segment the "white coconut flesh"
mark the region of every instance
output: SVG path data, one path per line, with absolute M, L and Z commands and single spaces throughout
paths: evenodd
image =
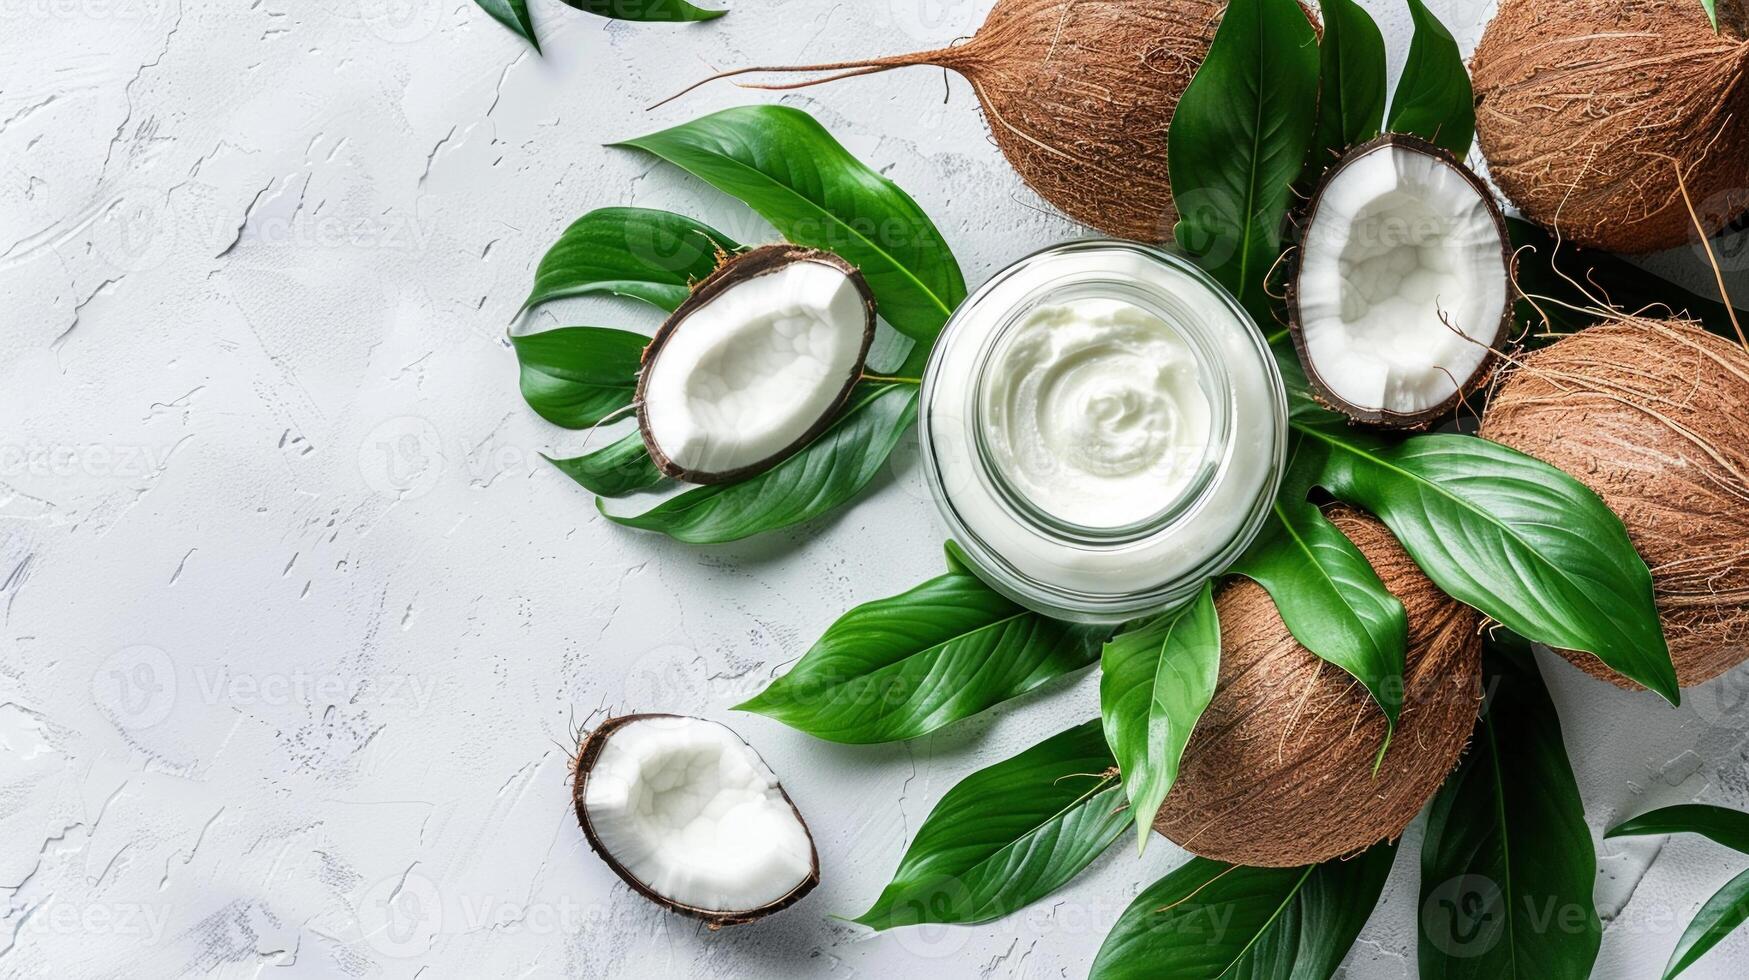
M 660 716 L 632 720 L 612 730 L 587 776 L 583 807 L 604 855 L 653 893 L 672 903 L 715 912 L 752 912 L 786 897 L 815 873 L 811 837 L 772 772 L 755 751 L 725 726 L 701 719 Z
M 863 295 L 846 271 L 823 262 L 795 261 L 729 286 L 680 321 L 646 369 L 643 412 L 647 438 L 680 469 L 697 473 L 721 473 L 757 465 L 795 446 L 840 400 L 850 379 L 860 370 L 870 318 Z
M 1509 289 L 1500 225 L 1490 204 L 1466 175 L 1440 157 L 1403 145 L 1385 144 L 1341 164 L 1322 189 L 1306 235 L 1295 287 L 1303 352 L 1321 382 L 1337 400 L 1365 411 L 1410 416 L 1440 407 L 1482 368 L 1500 327 Z

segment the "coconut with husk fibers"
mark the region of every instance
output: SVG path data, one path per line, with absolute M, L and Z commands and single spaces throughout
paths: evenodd
M 1718 30 L 1714 30 L 1700 0 L 1504 0 L 1480 40 L 1471 63 L 1478 139 L 1495 183 L 1526 216 L 1581 245 L 1637 254 L 1681 245 L 1694 233 L 1679 172 L 1710 236 L 1749 209 L 1749 0 L 1717 0 Z
M 698 484 L 729 483 L 762 473 L 801 449 L 829 427 L 860 381 L 877 322 L 874 294 L 859 271 L 833 252 L 775 243 L 721 258 L 716 271 L 698 283 L 656 332 L 643 352 L 634 402 L 640 431 L 652 463 L 666 476 Z
M 1300 645 L 1290 634 L 1265 589 L 1247 580 L 1234 580 L 1217 595 L 1222 647 L 1218 686 L 1185 751 L 1179 776 L 1155 820 L 1155 829 L 1194 854 L 1246 866 L 1285 867 L 1316 863 L 1353 853 L 1400 834 L 1456 765 L 1482 704 L 1479 615 L 1441 592 L 1416 566 L 1381 521 L 1344 506 L 1334 506 L 1326 514 L 1361 551 L 1406 610 L 1408 630 L 1402 706 L 1398 726 L 1381 761 L 1377 756 L 1388 735 L 1386 717 L 1361 683 Z
M 670 911 L 703 921 L 712 930 L 756 921 L 802 900 L 820 881 L 819 859 L 810 831 L 793 801 L 758 753 L 725 725 L 701 718 L 641 712 L 609 718 L 583 737 L 571 762 L 573 808 L 589 846 L 634 892 Z
M 1288 275 L 1287 306 L 1292 339 L 1314 394 L 1322 403 L 1360 423 L 1397 428 L 1423 428 L 1442 418 L 1484 384 L 1494 363 L 1493 349 L 1505 337 L 1513 312 L 1512 259 L 1504 217 L 1484 182 L 1448 151 L 1417 137 L 1389 133 L 1347 151 L 1326 170 L 1298 222 L 1300 238 Z
M 1169 239 L 1177 216 L 1172 204 L 1165 149 L 1169 124 L 1179 100 L 1207 54 L 1226 4 L 1212 0 L 998 0 L 975 35 L 964 43 L 908 54 L 807 65 L 744 67 L 712 78 L 768 72 L 836 72 L 824 78 L 797 83 L 750 85 L 755 88 L 788 89 L 904 67 L 931 65 L 954 71 L 969 80 L 983 110 L 994 141 L 1024 181 L 1067 216 L 1108 234 L 1144 241 Z
M 1679 320 L 1613 317 L 1521 357 L 1504 372 L 1484 412 L 1480 435 L 1547 461 L 1589 486 L 1624 521 L 1629 537 L 1651 570 L 1656 601 L 1679 684 L 1687 687 L 1716 676 L 1749 657 L 1749 422 L 1749 355 L 1744 346 Z M 1591 674 L 1628 688 L 1639 687 L 1589 654 L 1562 651 L 1562 655 Z

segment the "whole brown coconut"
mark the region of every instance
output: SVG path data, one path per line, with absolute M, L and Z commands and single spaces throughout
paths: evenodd
M 842 75 L 800 83 L 750 86 L 773 89 L 797 88 L 846 76 L 928 64 L 957 72 L 971 83 L 999 148 L 1026 183 L 1067 216 L 1107 234 L 1144 241 L 1169 239 L 1177 216 L 1172 204 L 1165 149 L 1169 124 L 1177 104 L 1208 51 L 1226 4 L 1215 0 L 999 0 L 975 35 L 964 43 L 911 54 L 814 65 L 749 67 L 713 77 L 761 72 L 843 71 Z
M 1505 373 L 1484 413 L 1480 434 L 1551 463 L 1592 488 L 1623 520 L 1633 543 L 1652 571 L 1656 600 L 1679 683 L 1686 688 L 1715 676 L 1749 658 L 1749 421 L 1749 354 L 1741 347 L 1681 321 L 1621 319 L 1595 325 L 1530 354 Z M 1588 673 L 1632 690 L 1640 687 L 1587 653 L 1561 653 Z
M 1699 0 L 1503 0 L 1471 59 L 1477 134 L 1494 181 L 1528 217 L 1579 244 L 1624 252 L 1645 252 L 1682 245 L 1695 229 L 1676 178 L 1679 166 L 1708 236 L 1749 208 L 1749 0 L 1718 0 L 1719 32 L 1715 33 Z
M 1265 590 L 1248 580 L 1236 580 L 1217 595 L 1222 647 L 1218 687 L 1185 752 L 1180 775 L 1155 820 L 1155 829 L 1189 851 L 1208 858 L 1249 866 L 1282 867 L 1315 863 L 1349 854 L 1400 834 L 1457 763 L 1482 704 L 1479 615 L 1437 590 L 1378 520 L 1346 507 L 1333 507 L 1326 515 L 1357 545 L 1407 611 L 1408 629 L 1404 699 L 1397 730 L 1375 779 L 1373 765 L 1388 730 L 1385 717 L 1363 686 L 1292 639 Z

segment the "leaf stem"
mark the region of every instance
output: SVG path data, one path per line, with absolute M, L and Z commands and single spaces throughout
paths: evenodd
M 864 373 L 862 379 L 868 381 L 876 382 L 909 384 L 920 386 L 922 378 L 894 376 L 887 376 Z

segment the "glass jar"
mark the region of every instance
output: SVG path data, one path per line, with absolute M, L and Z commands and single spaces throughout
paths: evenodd
M 991 278 L 961 305 L 939 335 L 922 382 L 919 428 L 926 481 L 948 527 L 981 578 L 1015 601 L 1050 617 L 1106 624 L 1169 608 L 1193 595 L 1204 580 L 1225 570 L 1254 539 L 1269 511 L 1281 479 L 1287 439 L 1287 403 L 1281 377 L 1265 338 L 1242 307 L 1218 283 L 1190 262 L 1158 248 L 1117 240 L 1085 240 L 1053 246 L 1022 259 Z M 1197 408 L 1195 435 L 1178 437 L 1173 475 L 1155 508 L 1143 481 L 1121 510 L 1143 509 L 1139 517 L 1108 521 L 1065 519 L 1061 494 L 1054 508 L 1040 505 L 1039 482 L 1018 481 L 1010 459 L 998 450 L 1006 441 L 1003 386 L 1056 383 L 1016 376 L 1011 349 L 1020 330 L 1040 333 L 1040 317 L 1073 316 L 1077 310 L 1119 311 L 1170 342 L 1169 351 L 1188 350 L 1189 361 L 1170 368 L 1193 380 L 1207 406 Z M 1155 397 L 1151 392 L 1127 393 L 1120 377 L 1102 406 Z M 1084 430 L 1101 422 L 1070 420 Z M 1054 475 L 1048 464 L 1040 469 L 1047 481 Z M 1039 424 L 1055 425 L 1062 420 L 1052 415 Z

